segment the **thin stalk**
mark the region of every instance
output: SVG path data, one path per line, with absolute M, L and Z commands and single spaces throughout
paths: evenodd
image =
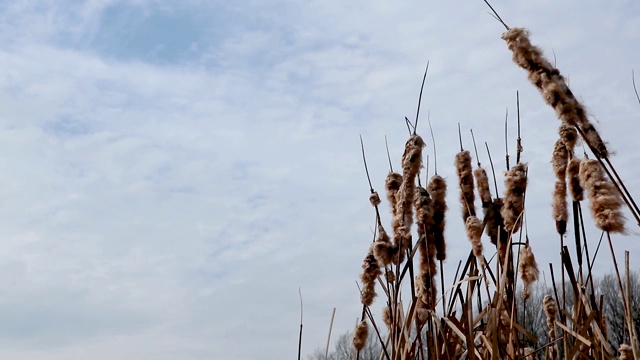
M 523 148 L 521 142 L 520 118 L 520 108 L 519 97 L 519 93 L 517 90 L 517 143 L 517 147 L 516 162 L 520 164 L 520 159 Z
M 423 91 L 429 67 L 429 61 L 427 61 L 427 63 L 422 81 L 417 108 L 416 117 L 415 122 L 413 127 L 414 129 L 413 133 L 415 136 L 417 127 L 419 116 Z
M 301 292 L 301 288 L 299 287 L 300 307 L 300 319 L 301 317 L 300 324 L 299 338 L 298 351 L 298 360 L 302 359 L 301 358 L 302 337 L 303 331 L 303 304 Z
M 485 142 L 485 144 L 489 159 L 492 172 L 493 179 L 496 192 L 496 198 L 498 198 L 498 190 L 497 183 L 494 166 L 492 160 L 487 142 Z
M 505 154 L 506 168 L 508 172 L 510 168 L 509 159 L 508 139 L 508 108 L 506 109 L 505 122 Z

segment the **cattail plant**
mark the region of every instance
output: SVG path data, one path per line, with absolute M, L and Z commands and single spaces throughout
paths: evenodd
M 558 358 L 558 351 L 557 347 L 555 343 L 556 337 L 555 320 L 558 309 L 555 300 L 553 300 L 551 296 L 547 295 L 544 298 L 543 303 L 544 311 L 546 315 L 546 323 L 550 330 L 549 331 L 548 336 L 550 345 L 547 350 L 548 352 L 548 358 L 554 360 Z
M 559 234 L 563 236 L 566 231 L 568 216 L 567 193 L 566 177 L 569 155 L 569 151 L 562 138 L 556 141 L 553 152 L 552 159 L 553 170 L 556 176 L 556 180 L 554 188 L 553 199 L 553 217 L 556 223 L 556 229 Z
M 580 180 L 579 171 L 580 173 L 580 159 L 573 157 L 569 162 L 567 169 L 567 174 L 569 186 L 570 193 L 574 201 L 582 201 L 584 197 L 583 190 Z
M 630 360 L 634 359 L 632 347 L 627 344 L 621 344 L 619 348 L 620 357 L 618 358 L 621 360 Z
M 428 186 L 428 190 L 433 202 L 433 227 L 432 229 L 436 251 L 436 256 L 437 260 L 446 260 L 446 245 L 444 233 L 446 222 L 446 212 L 447 208 L 446 199 L 447 185 L 445 179 L 438 175 L 434 175 L 429 181 Z
M 362 350 L 366 344 L 368 336 L 368 327 L 367 322 L 364 320 L 359 323 L 354 332 L 353 338 L 352 342 L 356 350 Z
M 519 255 L 519 273 L 524 286 L 523 290 L 521 293 L 521 297 L 526 301 L 531 295 L 530 288 L 531 284 L 538 280 L 539 276 L 539 271 L 537 263 L 533 252 L 529 244 L 527 242 L 521 249 Z
M 524 210 L 524 199 L 527 182 L 527 164 L 519 163 L 512 167 L 509 171 L 505 172 L 505 187 L 504 204 L 501 210 L 501 214 L 504 221 L 505 230 L 509 233 L 514 233 L 520 228 L 521 220 L 521 215 Z
M 598 161 L 584 158 L 580 164 L 580 180 L 582 187 L 586 190 L 590 203 L 591 212 L 597 227 L 604 231 L 621 233 L 625 233 L 625 219 L 621 210 L 623 203 L 619 192 L 605 175 Z
M 434 222 L 433 219 L 433 203 L 427 190 L 419 186 L 417 189 L 415 201 L 416 213 L 417 232 L 419 236 L 419 248 L 420 252 L 419 271 L 417 278 L 418 284 L 418 296 L 421 300 L 419 304 L 419 320 L 424 321 L 424 311 L 433 307 L 435 300 L 436 289 L 434 287 L 436 271 L 436 248 L 433 233 Z
M 375 256 L 374 256 L 372 251 L 370 250 L 364 260 L 362 265 L 363 271 L 360 276 L 362 282 L 361 297 L 361 303 L 367 306 L 371 306 L 376 295 L 375 290 L 375 282 L 378 276 L 382 274 L 381 270 Z
M 460 151 L 455 158 L 455 165 L 460 187 L 460 200 L 462 209 L 463 219 L 465 222 L 469 216 L 476 216 L 474 200 L 475 201 L 471 156 L 469 151 Z
M 575 97 L 567 85 L 564 78 L 560 73 L 543 55 L 539 48 L 531 44 L 528 31 L 522 28 L 511 28 L 501 36 L 507 43 L 508 47 L 513 53 L 513 61 L 528 72 L 528 78 L 541 92 L 545 101 L 554 108 L 559 119 L 571 126 L 577 126 L 581 128 L 593 150 L 603 157 L 608 156 L 608 151 L 603 141 L 593 125 L 588 119 L 585 108 Z
M 482 221 L 475 216 L 469 216 L 466 221 L 466 228 L 467 236 L 470 241 L 472 245 L 473 254 L 479 258 L 482 256 L 483 246 L 481 241 L 481 237 L 483 229 L 483 225 Z
M 473 173 L 476 180 L 476 184 L 478 189 L 478 191 L 482 204 L 483 209 L 489 206 L 492 202 L 492 197 L 491 195 L 489 181 L 487 173 L 485 169 L 479 166 Z
M 561 140 L 564 144 L 569 152 L 569 153 L 573 153 L 576 144 L 578 139 L 578 133 L 574 126 L 571 126 L 563 122 L 560 126 L 558 130 L 558 134 Z

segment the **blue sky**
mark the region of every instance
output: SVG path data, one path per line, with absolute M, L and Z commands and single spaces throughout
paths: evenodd
M 337 307 L 335 334 L 351 329 L 360 311 L 355 280 L 371 237 L 373 214 L 368 203 L 368 187 L 361 163 L 358 134 L 364 137 L 375 189 L 381 190 L 388 169 L 383 137 L 387 135 L 395 165 L 399 161 L 406 135 L 403 116 L 413 117 L 424 64 L 431 61 L 421 114 L 430 114 L 437 137 L 439 172 L 450 180 L 449 272 L 470 249 L 457 215 L 453 157 L 457 150 L 457 123 L 491 145 L 495 159 L 503 159 L 502 121 L 506 107 L 515 112 L 515 90 L 520 90 L 524 157 L 530 167 L 528 233 L 544 270 L 558 247 L 550 212 L 553 178 L 549 161 L 559 122 L 517 66 L 500 37 L 503 29 L 488 13 L 483 1 L 287 1 L 155 1 L 151 0 L 23 1 L 0 1 L 0 230 L 3 245 L 0 249 L 0 357 L 14 359 L 279 359 L 296 356 L 298 327 L 298 286 L 302 287 L 305 306 L 304 353 L 324 344 L 332 308 Z M 493 1 L 507 24 L 530 28 L 533 40 L 551 57 L 552 51 L 577 96 L 586 104 L 599 129 L 616 154 L 614 161 L 633 194 L 640 193 L 636 140 L 640 109 L 631 88 L 631 68 L 640 72 L 640 5 L 634 1 L 550 1 Z M 628 236 L 615 238 L 617 250 L 639 251 L 636 227 Z M 605 273 L 612 267 L 604 253 L 596 268 Z

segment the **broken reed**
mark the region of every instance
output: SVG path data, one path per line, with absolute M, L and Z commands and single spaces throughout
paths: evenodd
M 527 164 L 519 162 L 505 173 L 504 194 L 491 195 L 486 171 L 479 166 L 472 172 L 470 153 L 462 149 L 454 159 L 460 194 L 460 207 L 471 244 L 466 262 L 460 261 L 457 273 L 446 293 L 438 292 L 435 261 L 446 259 L 445 228 L 447 186 L 445 179 L 437 175 L 431 177 L 425 189 L 415 184 L 422 163 L 423 139 L 414 132 L 406 143 L 402 161 L 403 174 L 390 172 L 385 182 L 387 202 L 391 210 L 393 239 L 386 233 L 378 211 L 381 201 L 373 189 L 370 201 L 376 209 L 376 238 L 363 262 L 361 297 L 364 314 L 354 333 L 353 344 L 358 351 L 364 347 L 370 322 L 384 349 L 382 357 L 390 360 L 464 358 L 474 359 L 533 358 L 540 350 L 550 359 L 560 358 L 559 344 L 565 356 L 612 359 L 617 355 L 606 340 L 606 321 L 592 288 L 585 285 L 581 264 L 577 273 L 567 247 L 561 244 L 562 275 L 567 275 L 568 291 L 573 291 L 574 303 L 572 309 L 565 309 L 559 300 L 551 266 L 552 285 L 542 307 L 549 330 L 547 342 L 541 343 L 525 329 L 515 311 L 519 305 L 526 308 L 532 284 L 539 279 L 539 270 L 528 235 L 524 245 L 517 240 L 522 237 L 528 175 Z M 575 99 L 559 71 L 546 60 L 539 49 L 530 43 L 526 29 L 512 28 L 503 35 L 516 63 L 527 71 L 529 79 L 541 92 L 546 102 L 555 109 L 561 124 L 552 154 L 552 165 L 556 177 L 550 211 L 556 223 L 556 231 L 563 236 L 572 231 L 576 235 L 578 263 L 582 264 L 581 248 L 588 249 L 580 205 L 586 192 L 596 226 L 608 233 L 625 231 L 621 207 L 635 203 L 628 193 L 621 195 L 624 185 L 617 177 L 615 182 L 601 161 L 577 158 L 573 151 L 581 136 L 597 159 L 608 159 L 609 153 L 597 130 L 588 120 L 584 107 Z M 376 281 L 384 295 L 382 316 L 386 337 L 369 308 L 375 297 Z M 493 270 L 483 252 L 483 227 L 495 248 L 498 266 Z M 621 358 L 632 358 L 638 342 L 634 335 L 626 339 L 632 344 L 620 346 Z M 576 226 L 568 227 L 568 193 L 572 198 Z M 483 211 L 481 220 L 475 210 L 474 177 Z M 518 278 L 512 273 L 517 268 L 522 282 L 521 299 L 508 294 L 518 287 Z M 417 228 L 417 240 L 414 247 L 411 231 L 414 222 Z M 521 247 L 515 259 L 510 248 L 517 244 Z M 590 264 L 585 279 L 593 279 Z M 594 263 L 587 252 L 587 264 Z M 407 281 L 412 285 L 407 295 Z M 443 311 L 436 310 L 441 301 Z

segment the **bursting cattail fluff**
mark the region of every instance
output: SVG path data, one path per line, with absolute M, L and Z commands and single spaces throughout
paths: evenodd
M 472 165 L 470 151 L 462 151 L 455 155 L 455 165 L 460 187 L 460 200 L 462 208 L 463 220 L 465 221 L 470 216 L 476 216 L 475 209 L 474 199 L 475 201 L 474 187 L 472 171 Z
M 481 237 L 483 229 L 483 223 L 475 216 L 469 216 L 466 221 L 466 228 L 467 236 L 470 241 L 472 245 L 473 252 L 476 257 L 482 257 L 483 246 L 481 241 Z
M 522 298 L 526 300 L 530 297 L 530 285 L 534 282 L 538 280 L 539 276 L 539 269 L 532 250 L 529 244 L 527 243 L 520 249 L 520 257 L 519 268 L 520 276 L 523 282 L 524 288 L 521 294 Z
M 554 187 L 552 209 L 557 231 L 562 236 L 566 231 L 568 216 L 567 194 L 566 177 L 569 155 L 569 151 L 562 138 L 556 141 L 553 152 L 552 159 L 553 170 L 556 176 L 556 181 Z
M 445 229 L 446 219 L 445 217 L 447 208 L 446 199 L 447 186 L 445 179 L 438 175 L 434 175 L 430 180 L 428 184 L 428 191 L 432 198 L 433 210 L 433 226 L 432 230 L 434 239 L 434 243 L 436 250 L 436 258 L 439 260 L 446 260 L 446 244 L 444 235 Z
M 531 44 L 528 31 L 522 28 L 511 28 L 502 35 L 513 55 L 513 61 L 522 68 L 527 71 L 529 80 L 539 89 L 544 99 L 556 112 L 557 117 L 568 125 L 580 127 L 589 143 L 595 152 L 604 157 L 608 156 L 608 152 L 604 142 L 594 127 L 588 119 L 586 111 L 581 103 L 575 97 L 567 85 L 564 78 L 560 73 L 543 55 L 539 48 Z
M 366 344 L 367 339 L 368 335 L 368 327 L 367 323 L 363 319 L 358 325 L 355 330 L 353 337 L 353 344 L 356 350 L 362 350 Z
M 475 177 L 479 195 L 481 200 L 483 209 L 492 202 L 492 198 L 490 190 L 489 181 L 487 174 L 484 168 L 480 167 L 474 170 L 474 177 Z
M 566 147 L 569 152 L 572 153 L 575 147 L 576 143 L 578 139 L 578 135 L 577 131 L 574 126 L 571 126 L 563 122 L 560 126 L 558 130 L 558 135 L 559 133 L 560 138 Z
M 397 252 L 398 247 L 392 244 L 389 236 L 382 225 L 378 224 L 378 234 L 376 240 L 371 246 L 371 250 L 375 258 L 379 264 L 384 267 L 390 263 Z
M 394 172 L 390 172 L 387 176 L 385 182 L 386 195 L 390 205 L 391 209 L 392 216 L 396 217 L 395 216 L 397 212 L 396 203 L 397 202 L 396 195 L 399 189 L 402 182 L 402 175 Z
M 436 270 L 435 262 L 436 260 L 436 250 L 433 232 L 434 223 L 433 218 L 433 202 L 427 190 L 419 186 L 416 193 L 415 202 L 419 240 L 420 259 L 419 262 L 419 270 L 417 278 L 418 288 L 418 296 L 422 301 L 419 305 L 420 308 L 428 309 L 434 302 L 435 287 L 433 287 Z
M 620 355 L 619 360 L 630 360 L 634 359 L 633 353 L 633 349 L 629 345 L 625 344 L 621 344 L 619 348 L 619 351 Z
M 573 157 L 569 162 L 567 169 L 567 174 L 570 192 L 573 200 L 576 201 L 582 201 L 584 197 L 583 194 L 583 189 L 580 180 L 579 171 L 580 173 L 580 159 Z
M 377 192 L 373 192 L 370 196 L 369 200 L 373 207 L 377 207 L 381 202 L 380 198 Z
M 549 329 L 548 337 L 549 335 L 548 343 L 554 343 L 548 347 L 548 353 L 550 359 L 557 359 L 558 353 L 557 347 L 554 342 L 556 339 L 555 318 L 558 310 L 556 303 L 551 296 L 545 295 L 543 301 L 543 305 L 546 316 L 546 323 L 550 330 Z
M 402 182 L 396 196 L 396 213 L 393 221 L 394 225 L 394 239 L 399 247 L 398 256 L 398 263 L 404 262 L 405 251 L 410 248 L 411 242 L 411 235 L 410 230 L 413 220 L 413 205 L 415 189 L 415 179 L 422 165 L 422 150 L 425 144 L 422 138 L 417 135 L 412 135 L 406 142 L 402 160 L 403 173 Z
M 605 175 L 598 161 L 591 159 L 583 159 L 580 165 L 580 180 L 582 187 L 586 190 L 590 203 L 591 212 L 597 227 L 602 230 L 610 232 L 625 233 L 624 218 L 621 208 L 623 203 L 619 192 L 612 183 Z
M 378 276 L 382 274 L 381 270 L 377 261 L 371 250 L 370 250 L 364 260 L 362 265 L 363 271 L 360 276 L 362 282 L 361 299 L 361 303 L 367 306 L 371 306 L 376 295 L 375 290 L 375 282 Z
M 524 210 L 524 196 L 526 191 L 527 179 L 527 169 L 526 164 L 518 163 L 508 171 L 505 174 L 505 191 L 504 202 L 501 210 L 501 214 L 504 222 L 505 231 L 509 233 L 515 233 L 520 227 L 521 221 L 521 215 Z

